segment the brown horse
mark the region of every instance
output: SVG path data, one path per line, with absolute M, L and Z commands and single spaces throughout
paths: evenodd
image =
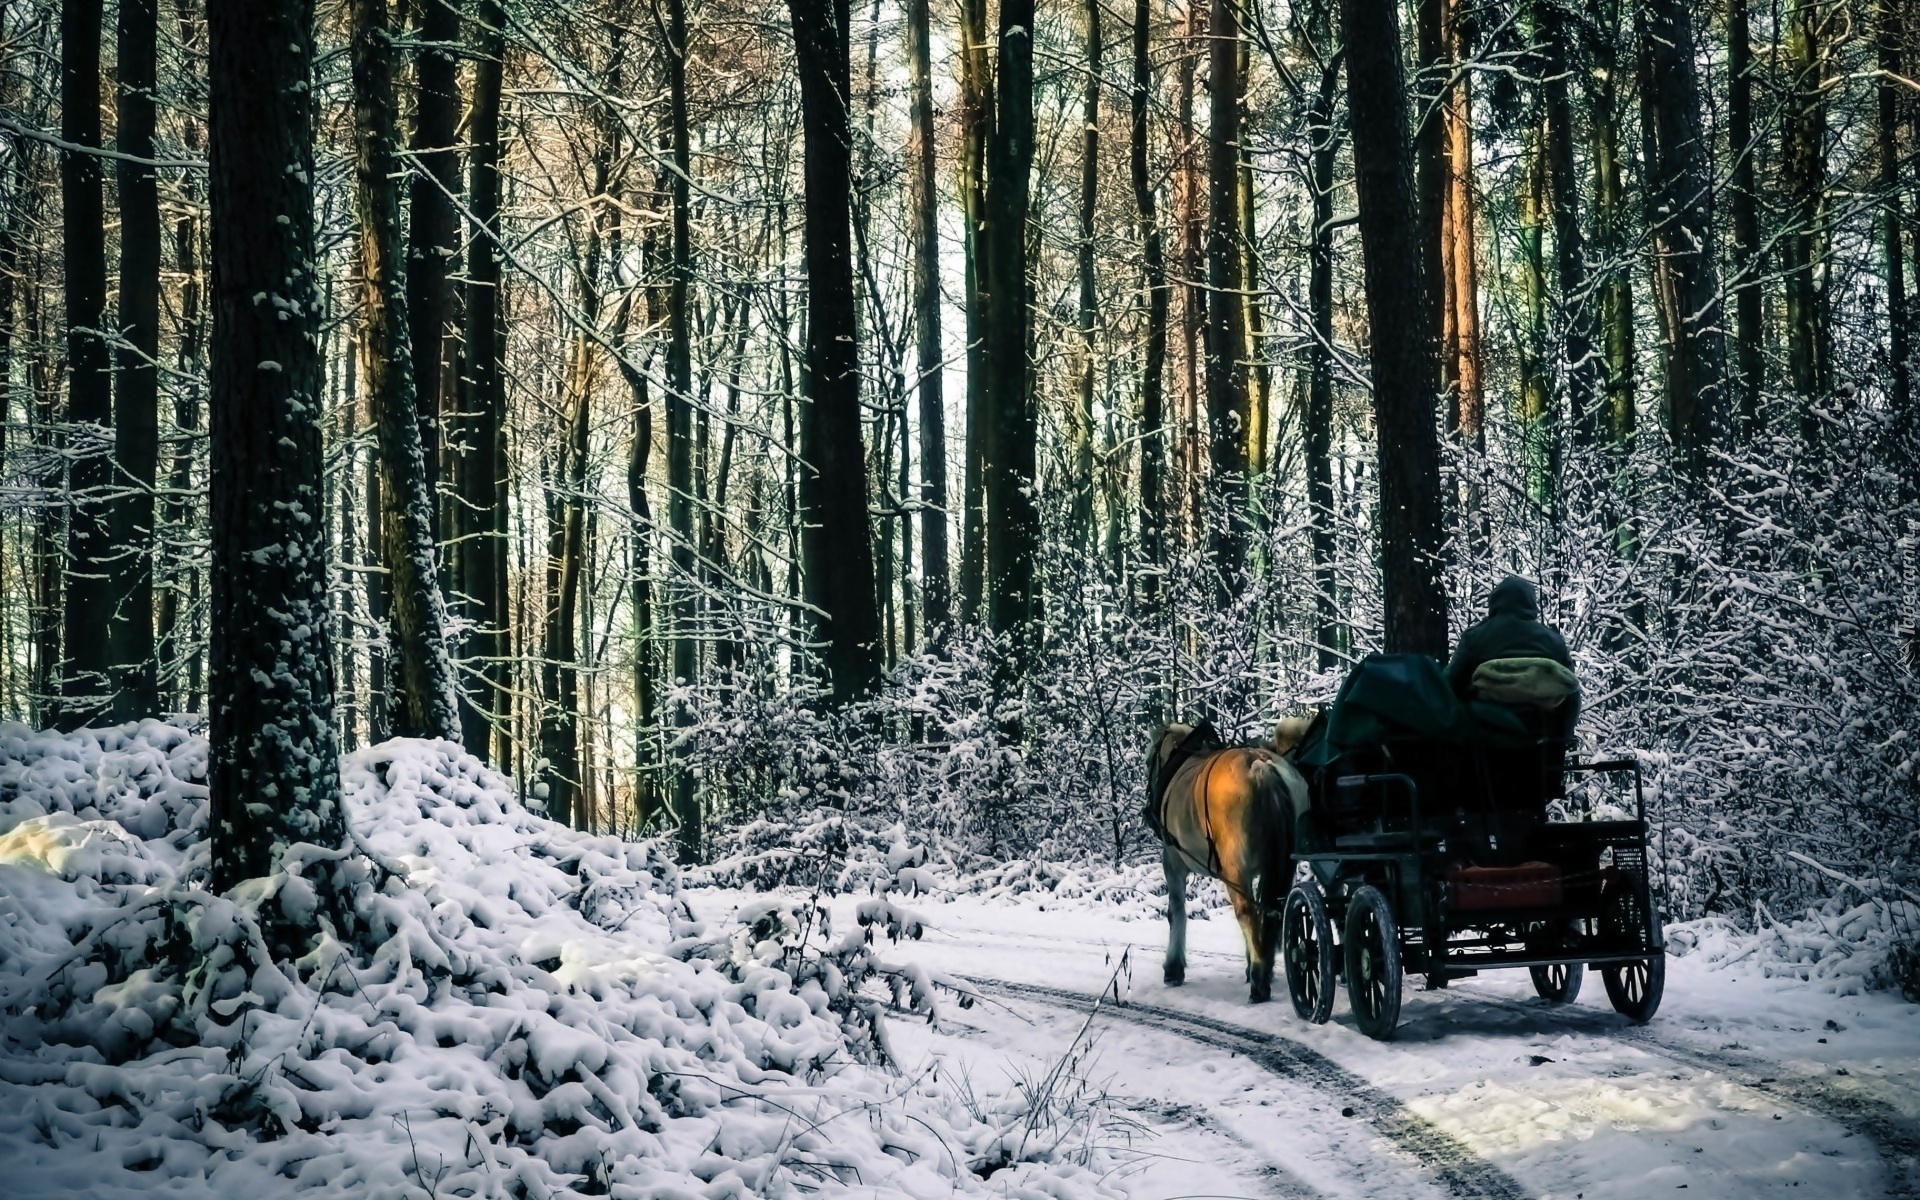
M 1159 730 L 1149 748 L 1147 819 L 1161 836 L 1168 897 L 1169 939 L 1163 974 L 1168 985 L 1181 985 L 1185 976 L 1186 890 L 1188 876 L 1196 871 L 1220 880 L 1227 889 L 1245 941 L 1251 1002 L 1269 1000 L 1281 905 L 1292 881 L 1291 834 L 1295 814 L 1307 805 L 1306 786 L 1292 764 L 1268 747 L 1220 747 L 1208 728 L 1176 724 Z

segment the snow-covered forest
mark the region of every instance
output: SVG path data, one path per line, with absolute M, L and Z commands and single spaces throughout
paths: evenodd
M 788 0 L 0 0 L 0 1158 L 27 1194 L 345 1190 L 372 1195 L 1049 1195 L 1641 1195 L 1670 1165 L 1620 1131 L 1706 1129 L 1728 1196 L 1801 1182 L 1835 1195 L 1920 1189 L 1920 649 L 1920 7 L 1908 0 L 1132 0 Z M 1496 977 L 1406 1000 L 1404 1052 L 1242 1001 L 1235 883 L 1195 885 L 1192 987 L 1160 993 L 1167 901 L 1148 743 L 1171 721 L 1250 745 L 1327 706 L 1370 654 L 1447 655 L 1509 574 L 1532 580 L 1580 685 L 1574 756 L 1636 765 L 1673 1034 L 1572 1006 L 1568 1025 Z M 1175 1053 L 1287 1095 L 1256 1129 L 1225 1084 L 1188 1093 Z

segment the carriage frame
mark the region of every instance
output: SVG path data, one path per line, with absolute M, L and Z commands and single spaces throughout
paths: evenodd
M 1297 839 L 1293 861 L 1304 866 L 1282 912 L 1281 949 L 1290 996 L 1300 1017 L 1319 1024 L 1330 1017 L 1338 979 L 1344 980 L 1357 1025 L 1375 1039 L 1390 1039 L 1398 1026 L 1403 974 L 1424 974 L 1431 988 L 1490 969 L 1529 969 L 1538 995 L 1551 1003 L 1570 1003 L 1579 993 L 1586 967 L 1599 968 L 1612 1006 L 1636 1024 L 1652 1019 L 1664 991 L 1664 941 L 1650 867 L 1644 785 L 1637 761 L 1624 758 L 1577 762 L 1556 743 L 1544 760 L 1548 774 L 1535 811 L 1498 813 L 1460 777 L 1486 779 L 1488 761 L 1509 767 L 1529 752 L 1476 747 L 1454 749 L 1474 770 L 1439 774 L 1402 769 L 1341 773 L 1331 768 L 1311 789 L 1315 814 L 1345 813 L 1315 836 Z M 1634 818 L 1596 819 L 1590 793 L 1577 820 L 1548 820 L 1547 800 L 1566 797 L 1569 776 L 1611 777 L 1632 775 Z M 1517 866 L 1474 867 L 1474 861 L 1510 861 L 1517 856 L 1532 860 Z

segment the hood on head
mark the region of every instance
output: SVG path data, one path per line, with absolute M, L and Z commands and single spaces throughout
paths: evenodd
M 1538 620 L 1539 614 L 1537 593 L 1533 584 L 1517 576 L 1508 576 L 1492 590 L 1488 603 L 1489 616 L 1506 616 L 1529 620 Z

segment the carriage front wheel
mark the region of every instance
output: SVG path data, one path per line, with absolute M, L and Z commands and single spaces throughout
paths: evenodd
M 1357 1026 L 1369 1036 L 1381 1041 L 1393 1038 L 1400 1012 L 1403 977 L 1397 923 L 1386 896 L 1369 884 L 1355 890 L 1348 901 L 1344 926 L 1345 963 L 1349 998 Z
M 1322 1024 L 1328 1020 L 1332 1010 L 1336 984 L 1333 934 L 1322 889 L 1316 880 L 1306 879 L 1294 885 L 1287 897 L 1282 924 L 1282 952 L 1289 995 L 1298 1016 L 1309 1023 Z

